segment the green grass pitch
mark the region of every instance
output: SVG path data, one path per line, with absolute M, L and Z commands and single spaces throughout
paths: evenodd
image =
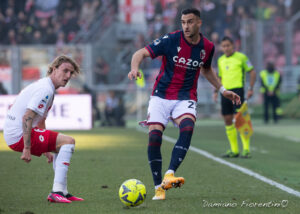
M 100 128 L 89 131 L 69 132 L 62 132 L 72 136 L 76 139 L 76 147 L 68 173 L 68 190 L 73 194 L 85 198 L 84 202 L 74 202 L 70 204 L 54 204 L 46 202 L 46 198 L 52 187 L 53 177 L 52 164 L 47 164 L 45 157 L 33 157 L 31 163 L 27 164 L 20 160 L 21 153 L 11 152 L 4 142 L 3 136 L 0 132 L 0 214 L 31 214 L 65 214 L 128 213 L 161 213 L 165 214 L 184 213 L 239 213 L 273 213 L 299 213 L 300 207 L 299 198 L 245 174 L 204 157 L 192 151 L 188 152 L 185 160 L 175 175 L 186 177 L 186 182 L 182 188 L 167 190 L 166 201 L 152 201 L 151 199 L 154 193 L 152 179 L 147 159 L 147 134 L 140 132 L 133 128 Z M 277 126 L 269 129 L 259 125 L 252 139 L 252 158 L 247 160 L 239 158 L 228 161 L 249 169 L 300 192 L 300 143 L 289 140 L 282 134 L 276 135 L 282 129 Z M 200 123 L 195 129 L 192 141 L 192 146 L 206 151 L 218 157 L 229 148 L 222 123 Z M 118 189 L 122 182 L 132 177 L 141 180 L 147 187 L 147 199 L 141 206 L 134 208 L 125 208 L 118 198 Z M 168 167 L 173 144 L 163 140 L 162 150 L 163 158 L 163 173 Z M 177 138 L 178 130 L 169 124 L 165 134 L 173 138 Z M 258 203 L 268 204 L 272 207 L 259 207 Z M 297 138 L 297 124 L 292 124 Z M 218 207 L 226 205 L 234 207 Z M 289 133 L 293 128 L 288 128 Z M 271 132 L 277 129 L 276 133 Z

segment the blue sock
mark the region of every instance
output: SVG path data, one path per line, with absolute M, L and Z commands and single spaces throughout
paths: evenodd
M 155 186 L 160 185 L 162 181 L 162 177 L 161 173 L 162 167 L 162 158 L 160 148 L 161 148 L 162 140 L 162 132 L 159 130 L 152 130 L 149 134 L 148 154 L 148 159 L 152 173 L 153 178 Z
M 189 148 L 193 132 L 194 126 L 194 121 L 190 118 L 186 118 L 182 120 L 179 125 L 180 132 L 178 140 L 175 145 L 172 152 L 172 155 L 169 167 L 169 169 L 176 171 L 184 159 L 187 152 Z

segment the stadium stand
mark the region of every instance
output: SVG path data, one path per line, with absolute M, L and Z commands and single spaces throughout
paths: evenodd
M 121 4 L 125 1 L 113 0 L 0 0 L 0 68 L 4 71 L 1 78 L 5 79 L 4 86 L 9 93 L 16 92 L 35 78 L 36 74 L 41 75 L 48 59 L 57 54 L 70 54 L 84 67 L 84 79 L 91 89 L 100 93 L 106 93 L 110 90 L 124 91 L 136 87 L 127 78 L 132 53 L 157 38 L 167 33 L 181 28 L 179 19 L 181 10 L 187 7 L 195 7 L 199 9 L 204 23 L 201 30 L 204 35 L 214 42 L 216 47 L 213 64 L 216 68 L 216 60 L 221 54 L 219 44 L 223 36 L 229 36 L 234 39 L 236 48 L 246 53 L 254 64 L 258 71 L 263 68 L 265 62 L 273 61 L 283 77 L 283 89 L 290 91 L 296 91 L 298 74 L 300 63 L 300 28 L 299 19 L 293 23 L 291 48 L 287 48 L 286 41 L 286 23 L 300 10 L 300 1 L 290 0 L 151 0 L 144 0 L 145 4 L 143 10 L 145 18 L 145 30 L 135 31 L 125 27 L 125 31 L 118 31 L 121 25 L 127 26 L 120 18 L 120 14 L 124 9 Z M 148 59 L 143 63 L 142 68 L 147 82 L 146 87 L 151 87 L 160 65 L 159 59 L 153 60 Z M 215 106 L 211 99 L 211 89 L 204 80 L 200 77 L 201 84 L 200 103 L 205 103 L 207 111 Z M 25 73 L 20 81 L 20 87 L 15 87 L 18 78 L 13 78 L 16 83 L 9 83 L 10 75 L 16 74 L 10 70 L 21 70 Z M 11 56 L 16 57 L 20 63 L 12 63 Z M 291 54 L 291 64 L 287 62 L 287 53 Z M 77 93 L 81 90 L 69 90 L 65 93 Z M 292 69 L 285 65 L 293 65 Z M 81 86 L 82 80 L 77 80 Z M 100 98 L 101 102 L 106 98 Z

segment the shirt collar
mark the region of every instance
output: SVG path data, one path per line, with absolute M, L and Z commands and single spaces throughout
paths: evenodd
M 48 77 L 46 78 L 49 83 L 49 84 L 53 90 L 54 91 L 55 91 L 55 87 L 50 77 Z

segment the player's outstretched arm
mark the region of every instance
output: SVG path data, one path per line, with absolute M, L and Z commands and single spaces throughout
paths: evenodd
M 250 75 L 250 88 L 248 90 L 247 95 L 247 99 L 249 99 L 253 96 L 253 92 L 254 86 L 256 79 L 256 73 L 253 68 L 249 73 Z
M 21 159 L 28 163 L 31 161 L 31 132 L 33 120 L 34 118 L 37 114 L 33 111 L 29 109 L 27 109 L 22 119 L 23 137 L 24 143 L 24 147 L 23 152 L 21 156 Z
M 229 99 L 235 104 L 239 104 L 241 103 L 240 98 L 237 94 L 231 91 L 226 90 L 221 84 L 219 79 L 216 75 L 216 74 L 213 70 L 211 66 L 208 68 L 206 68 L 202 67 L 203 74 L 208 81 L 225 97 Z
M 136 81 L 137 77 L 141 78 L 141 73 L 139 72 L 139 68 L 140 64 L 144 58 L 149 57 L 150 57 L 150 53 L 145 49 L 147 48 L 144 48 L 140 49 L 133 54 L 131 62 L 131 70 L 128 74 L 128 78 L 131 80 L 135 79 Z

